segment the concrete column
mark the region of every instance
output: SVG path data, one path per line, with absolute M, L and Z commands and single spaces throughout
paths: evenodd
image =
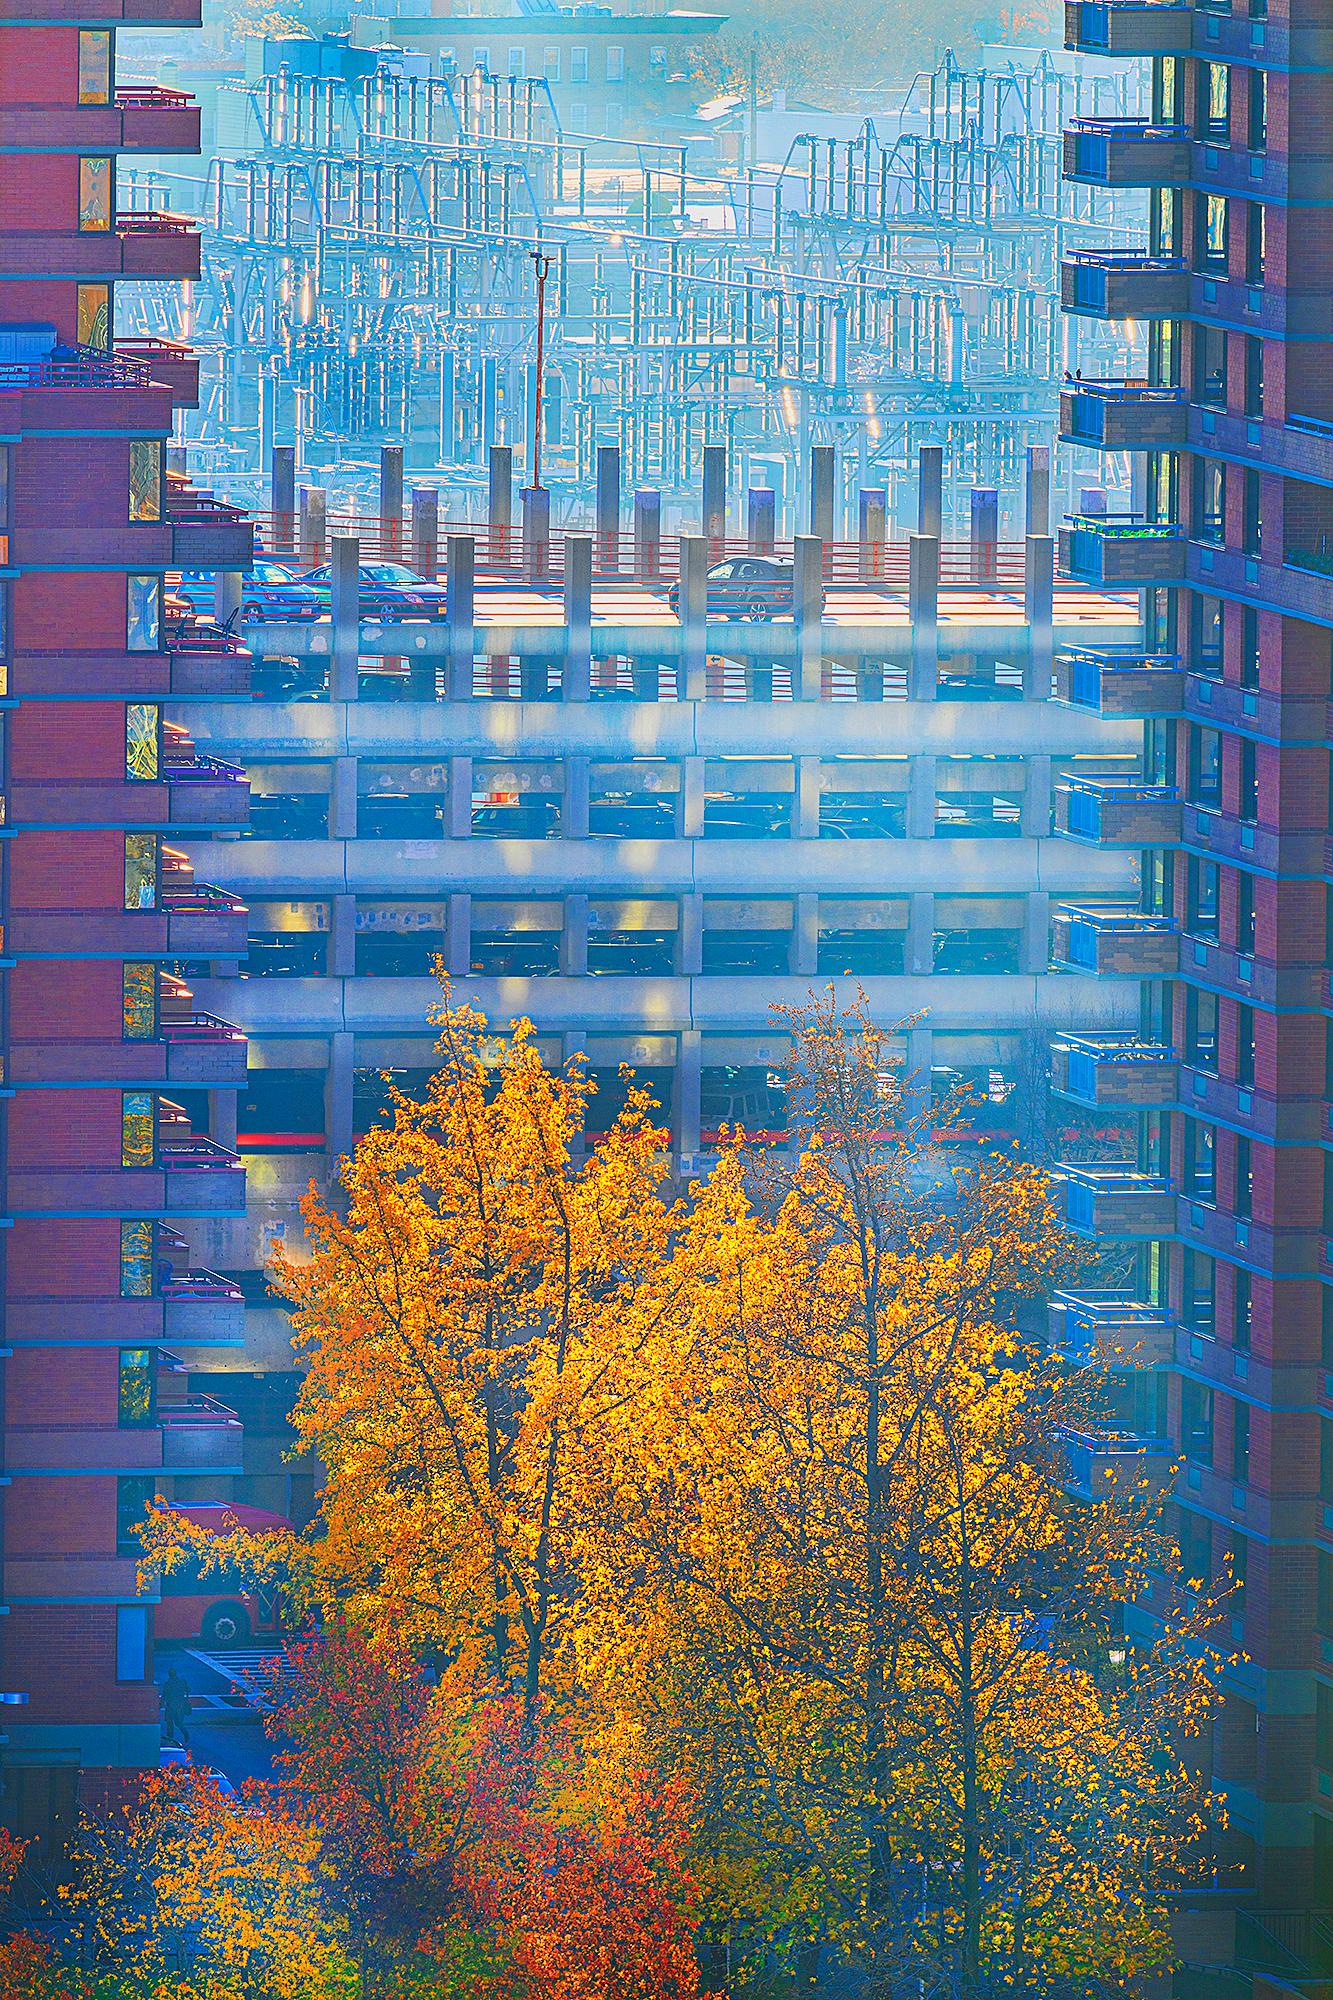
M 716 560 L 726 531 L 726 507 L 728 472 L 728 453 L 725 444 L 704 445 L 702 455 L 702 531 L 710 546 L 710 555 Z
M 931 1072 L 933 1060 L 933 1031 L 928 1027 L 914 1027 L 908 1032 L 904 1111 L 910 1116 L 928 1112 L 931 1102 Z
M 619 565 L 621 455 L 618 446 L 602 445 L 596 448 L 595 520 L 598 562 L 603 572 L 617 570 Z M 636 495 L 636 530 L 637 526 L 637 499 Z
M 909 537 L 909 616 L 912 646 L 909 673 L 909 698 L 913 700 L 935 700 L 938 677 L 938 608 L 940 545 L 938 537 L 918 534 Z
M 352 977 L 355 972 L 355 895 L 340 894 L 333 897 L 327 957 L 328 976 L 343 978 Z
M 797 838 L 818 839 L 819 828 L 821 759 L 816 755 L 803 755 L 796 759 L 796 784 L 793 803 L 792 834 Z
M 275 554 L 281 557 L 292 555 L 295 526 L 295 446 L 274 445 L 270 473 L 270 501 L 273 520 L 273 546 Z
M 582 752 L 567 753 L 564 764 L 564 781 L 561 810 L 561 835 L 568 838 L 587 839 L 589 830 L 590 794 L 590 756 Z
M 672 1130 L 683 1173 L 697 1157 L 701 1149 L 702 1115 L 702 1038 L 699 1030 L 687 1029 L 680 1033 L 676 1068 L 673 1083 L 672 1106 Z
M 1050 446 L 1029 446 L 1026 453 L 1025 482 L 1025 534 L 1047 537 L 1051 531 L 1050 506 Z
M 1048 892 L 1036 891 L 1028 893 L 1025 903 L 1023 935 L 1020 948 L 1020 969 L 1025 975 L 1041 975 L 1048 971 L 1050 963 L 1050 918 L 1051 896 Z
M 751 487 L 747 494 L 747 539 L 751 551 L 756 554 L 771 555 L 774 549 L 776 534 L 776 492 L 770 487 Z
M 1021 828 L 1024 836 L 1036 838 L 1046 837 L 1050 832 L 1050 824 L 1052 793 L 1052 759 L 1050 755 L 1030 755 L 1025 762 L 1026 784 L 1021 811 Z
M 796 976 L 813 978 L 817 974 L 818 966 L 819 901 L 817 893 L 801 892 L 795 899 L 794 923 L 791 935 L 789 961 L 790 972 Z
M 457 431 L 457 423 L 455 399 L 456 385 L 455 355 L 452 350 L 443 349 L 439 357 L 439 457 L 442 467 L 454 462 Z
M 705 784 L 706 759 L 695 756 L 688 756 L 682 760 L 682 782 L 679 796 L 679 836 L 683 838 L 698 838 L 702 836 L 704 823 Z
M 454 700 L 470 700 L 473 692 L 475 642 L 474 598 L 475 537 L 450 535 L 447 540 L 446 559 L 446 612 L 449 643 L 447 681 L 449 697 Z
M 535 585 L 545 584 L 549 576 L 550 560 L 550 496 L 548 488 L 523 488 L 521 496 L 524 567 L 528 581 Z
M 332 538 L 332 591 L 333 658 L 331 663 L 330 690 L 333 701 L 356 701 L 358 692 L 360 602 L 359 584 L 360 542 L 359 537 L 337 535 Z
M 1024 692 L 1032 699 L 1050 699 L 1053 670 L 1053 624 L 1054 542 L 1050 536 L 1028 535 L 1025 547 L 1025 612 L 1029 633 L 1029 656 L 1024 673 Z
M 690 892 L 681 896 L 679 907 L 679 926 L 677 940 L 677 973 L 683 977 L 697 977 L 703 973 L 703 898 L 701 894 Z
M 450 976 L 454 978 L 466 978 L 470 972 L 471 956 L 471 895 L 465 891 L 448 895 L 446 960 Z
M 907 838 L 933 839 L 936 819 L 937 769 L 936 757 L 928 755 L 916 755 L 909 758 L 909 784 L 907 804 Z
M 325 1104 L 326 1150 L 331 1164 L 352 1151 L 353 1137 L 353 1095 L 354 1037 L 350 1031 L 339 1031 L 329 1037 L 329 1062 L 325 1080 Z
M 873 581 L 883 576 L 885 568 L 885 548 L 887 537 L 887 494 L 885 488 L 869 489 L 861 488 L 858 497 L 858 569 L 862 579 Z
M 905 970 L 911 976 L 930 976 L 933 972 L 935 917 L 935 896 L 931 891 L 916 891 L 909 897 L 909 920 L 905 948 Z
M 679 542 L 681 653 L 678 670 L 685 699 L 700 701 L 706 697 L 706 574 L 708 563 L 707 541 L 702 537 L 682 536 Z
M 923 536 L 942 537 L 942 473 L 943 451 L 942 446 L 922 446 L 919 455 L 918 478 L 918 533 Z
M 564 900 L 564 923 L 561 940 L 561 972 L 569 976 L 582 977 L 587 975 L 588 957 L 589 898 L 586 893 L 578 892 L 566 896 Z
M 208 1094 L 208 1135 L 217 1143 L 235 1152 L 237 1146 L 238 1124 L 238 1092 L 235 1088 L 210 1090 Z
M 392 559 L 400 559 L 403 548 L 403 446 L 383 445 L 380 454 L 380 513 L 384 553 Z
M 793 589 L 798 658 L 794 674 L 793 694 L 798 700 L 818 701 L 822 695 L 823 542 L 818 536 L 797 536 L 794 540 L 794 570 Z
M 661 517 L 661 495 L 656 489 L 637 489 L 634 501 L 634 563 L 636 579 L 650 583 L 656 581 L 660 575 Z
M 214 614 L 219 624 L 225 625 L 230 621 L 239 621 L 242 598 L 242 573 L 234 570 L 219 570 L 215 575 L 214 598 Z
M 320 566 L 325 560 L 327 534 L 326 523 L 326 494 L 322 488 L 302 488 L 299 498 L 299 545 L 301 561 L 310 567 Z
M 973 582 L 993 583 L 997 577 L 998 531 L 998 491 L 993 488 L 971 488 L 970 499 L 970 571 Z
M 503 556 L 508 552 L 512 518 L 513 453 L 510 447 L 492 443 L 489 449 L 488 482 L 488 522 L 492 554 Z
M 439 569 L 438 494 L 435 488 L 414 487 L 411 497 L 412 541 L 412 567 L 424 577 L 434 581 Z
M 593 555 L 593 539 L 585 535 L 570 535 L 565 538 L 563 591 L 564 595 L 564 614 L 567 630 L 562 682 L 563 700 L 585 702 L 589 699 L 591 682 L 591 610 Z
M 334 760 L 329 798 L 328 823 L 330 839 L 356 840 L 358 831 L 357 761 L 354 757 L 340 756 Z
M 466 754 L 449 757 L 448 783 L 445 824 L 448 837 L 452 839 L 470 838 L 472 834 L 472 796 L 474 783 L 472 758 Z
M 810 534 L 823 542 L 837 539 L 837 525 L 835 513 L 836 449 L 833 445 L 817 445 L 810 448 Z

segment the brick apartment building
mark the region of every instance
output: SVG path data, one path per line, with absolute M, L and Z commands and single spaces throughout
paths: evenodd
M 88 0 L 73 20 L 55 0 L 4 0 L 0 8 L 0 643 L 5 808 L 0 860 L 3 925 L 3 1281 L 0 1688 L 5 1697 L 0 1821 L 23 1834 L 57 1842 L 76 1806 L 113 1792 L 127 1773 L 158 1760 L 157 1699 L 151 1679 L 152 1602 L 138 1589 L 132 1525 L 173 1474 L 240 1465 L 240 1428 L 225 1409 L 178 1392 L 184 1356 L 237 1330 L 235 1293 L 190 1262 L 191 1218 L 242 1208 L 245 1178 L 236 1155 L 207 1138 L 211 1100 L 244 1077 L 245 1043 L 239 1031 L 197 1011 L 177 965 L 244 936 L 244 908 L 197 885 L 172 842 L 178 830 L 238 823 L 248 806 L 242 773 L 197 753 L 186 728 L 163 720 L 165 698 L 248 690 L 248 656 L 234 643 L 173 620 L 163 576 L 176 563 L 251 559 L 251 528 L 165 469 L 173 406 L 192 397 L 196 369 L 184 349 L 114 339 L 116 291 L 128 278 L 186 279 L 198 273 L 198 238 L 174 215 L 118 211 L 116 181 L 120 154 L 197 148 L 198 112 L 179 92 L 116 89 L 117 38 L 130 24 L 198 24 L 198 0 Z

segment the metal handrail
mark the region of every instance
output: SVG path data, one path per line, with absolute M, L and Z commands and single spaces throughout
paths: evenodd
M 205 1136 L 193 1134 L 183 1139 L 164 1139 L 159 1142 L 159 1154 L 164 1170 L 169 1172 L 201 1170 L 207 1171 L 240 1169 L 241 1165 L 240 1155 Z
M 175 1401 L 159 1401 L 157 1408 L 158 1423 L 165 1428 L 201 1427 L 222 1425 L 228 1428 L 241 1428 L 238 1413 L 211 1396 L 194 1395 Z
M 1068 393 L 1095 395 L 1106 400 L 1160 401 L 1175 404 L 1185 401 L 1185 392 L 1182 386 L 1157 385 L 1133 378 L 1113 379 L 1091 379 L 1075 377 L 1065 379 L 1061 386 Z M 1158 4 L 1160 0 L 1148 0 L 1148 4 Z
M 160 1297 L 165 1301 L 198 1298 L 210 1299 L 216 1298 L 231 1302 L 243 1302 L 243 1294 L 238 1286 L 214 1272 L 201 1268 L 174 1275 L 160 1282 L 158 1289 Z
M 247 1041 L 246 1035 L 234 1025 L 206 1011 L 194 1011 L 177 1016 L 161 1016 L 159 1023 L 159 1032 L 162 1040 L 169 1043 L 210 1042 L 243 1043 Z
M 187 235 L 199 233 L 198 220 L 168 211 L 144 210 L 117 211 L 115 219 L 115 234 L 135 234 Z
M 1184 272 L 1189 268 L 1184 257 L 1163 256 L 1148 250 L 1132 247 L 1118 250 L 1107 250 L 1099 248 L 1080 248 L 1064 252 L 1065 261 L 1086 263 L 1102 266 L 1113 266 L 1121 264 L 1131 264 L 1138 268 L 1164 269 L 1173 272 Z M 1159 4 L 1159 0 L 1146 0 L 1146 4 Z

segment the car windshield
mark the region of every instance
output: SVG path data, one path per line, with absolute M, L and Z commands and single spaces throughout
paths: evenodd
M 257 563 L 252 572 L 253 579 L 266 584 L 287 585 L 296 581 L 291 572 L 279 565 L 271 563 Z
M 391 583 L 410 583 L 415 584 L 420 581 L 406 565 L 388 563 L 364 564 L 361 569 L 362 576 L 376 582 Z

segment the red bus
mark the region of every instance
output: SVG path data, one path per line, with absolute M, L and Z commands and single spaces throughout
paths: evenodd
M 161 1579 L 161 1600 L 155 1615 L 155 1637 L 160 1640 L 195 1640 L 211 1645 L 240 1645 L 257 1636 L 276 1636 L 283 1628 L 280 1596 L 277 1591 L 257 1593 L 246 1587 L 238 1572 L 220 1568 L 201 1575 L 199 1562 L 189 1559 Z M 212 1533 L 294 1531 L 294 1523 L 279 1514 L 237 1502 L 173 1505 L 167 1510 Z

